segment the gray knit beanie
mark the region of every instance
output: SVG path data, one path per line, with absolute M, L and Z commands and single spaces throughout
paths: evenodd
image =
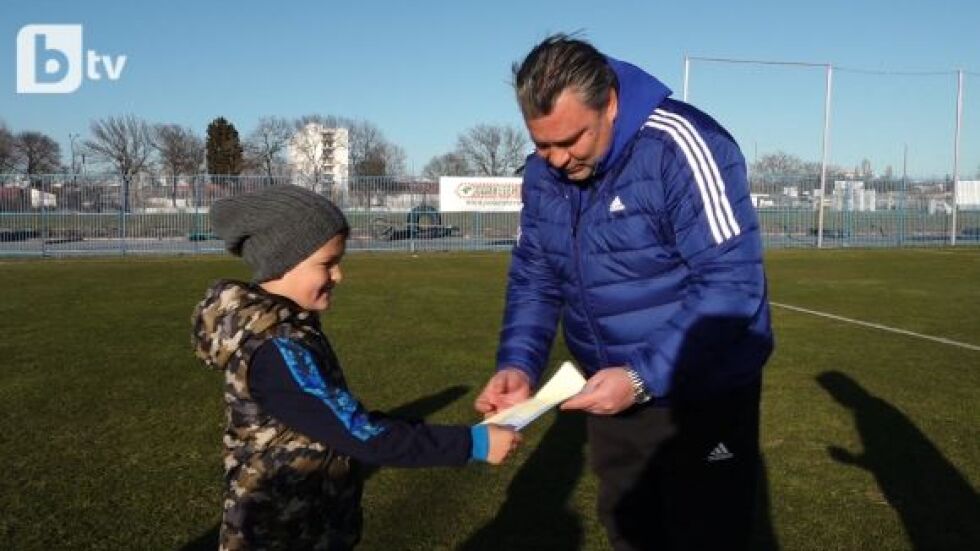
M 341 210 L 326 198 L 302 187 L 291 185 L 281 185 L 219 200 L 211 206 L 210 215 L 213 230 L 223 240 L 228 251 L 243 258 L 253 271 L 253 278 L 257 283 L 278 278 L 305 259 L 336 235 L 349 233 L 349 225 Z

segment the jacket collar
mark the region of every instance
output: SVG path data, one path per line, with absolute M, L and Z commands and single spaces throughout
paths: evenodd
M 609 148 L 597 164 L 595 176 L 600 177 L 619 161 L 635 136 L 656 107 L 672 94 L 671 90 L 653 76 L 633 65 L 607 56 L 607 62 L 616 74 L 618 82 L 618 111 L 613 130 L 613 138 Z

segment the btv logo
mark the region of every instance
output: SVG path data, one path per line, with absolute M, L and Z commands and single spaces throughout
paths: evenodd
M 83 73 L 82 25 L 25 25 L 17 34 L 17 93 L 72 93 L 81 86 Z M 118 80 L 125 65 L 126 55 L 111 56 L 98 54 L 95 50 L 87 50 L 85 61 L 85 76 L 92 80 L 101 80 L 100 65 L 109 80 Z

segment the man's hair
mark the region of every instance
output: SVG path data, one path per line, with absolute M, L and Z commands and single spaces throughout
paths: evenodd
M 563 33 L 549 36 L 531 50 L 522 63 L 512 65 L 516 96 L 525 119 L 534 119 L 550 114 L 559 96 L 568 88 L 579 93 L 584 103 L 593 109 L 602 110 L 607 104 L 611 89 L 617 86 L 616 75 L 602 54 L 588 42 Z

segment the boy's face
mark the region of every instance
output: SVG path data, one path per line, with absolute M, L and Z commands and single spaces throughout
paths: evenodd
M 343 278 L 340 266 L 346 248 L 346 236 L 341 234 L 334 237 L 289 271 L 280 278 L 264 285 L 268 290 L 287 297 L 304 309 L 317 312 L 326 310 L 331 306 L 332 290 Z

